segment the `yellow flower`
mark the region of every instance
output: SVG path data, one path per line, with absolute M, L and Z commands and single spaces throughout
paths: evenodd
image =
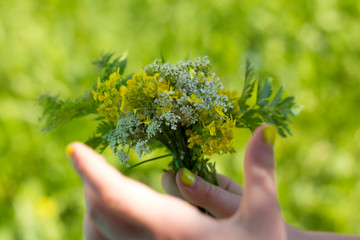
M 213 152 L 211 153 L 214 153 L 218 151 L 218 141 L 216 140 L 210 140 L 209 146 L 211 151 Z
M 223 112 L 223 106 L 214 106 L 214 109 L 217 114 L 221 116 L 225 116 L 225 114 Z
M 151 122 L 150 118 L 148 116 L 145 121 L 141 122 L 147 125 L 149 125 Z
M 215 136 L 216 135 L 216 131 L 215 120 L 213 120 L 207 127 L 206 125 L 206 129 L 208 129 L 210 133 L 211 136 Z
M 170 84 L 165 81 L 163 81 L 158 79 L 159 75 L 159 73 L 157 73 L 153 76 L 149 76 L 144 72 L 140 71 L 142 72 L 137 73 L 132 76 L 132 79 L 128 80 L 127 83 L 128 88 L 134 95 L 141 96 L 145 95 L 146 97 L 155 98 L 158 94 L 169 90 L 170 86 L 168 85 Z
M 91 92 L 93 96 L 93 98 L 96 102 L 98 100 L 98 96 L 102 93 L 100 93 L 94 90 L 91 91 Z
M 164 114 L 168 112 L 172 109 L 172 105 L 170 103 L 170 106 L 168 106 L 158 107 L 158 111 L 159 109 L 163 115 Z
M 189 73 L 189 74 L 191 78 L 192 80 L 195 73 L 196 73 L 194 69 L 190 68 Z
M 146 118 L 145 115 L 141 114 L 136 115 L 141 119 L 144 120 Z
M 188 96 L 187 98 L 190 103 L 195 102 L 202 103 L 202 99 L 201 98 L 197 98 L 197 95 L 193 93 L 192 95 L 191 93 L 191 97 Z
M 120 92 L 116 89 L 116 85 L 121 77 L 120 73 L 118 68 L 117 72 L 111 73 L 108 79 L 102 83 L 99 77 L 97 80 L 97 89 L 92 91 L 93 99 L 101 103 L 97 110 L 100 116 L 105 116 L 111 123 L 112 121 L 115 126 L 117 121 L 120 116 L 119 111 L 119 105 L 121 98 Z
M 156 86 L 157 88 L 157 93 L 159 93 L 166 92 L 169 88 L 169 84 L 167 82 L 163 81 L 159 81 Z
M 173 98 L 177 99 L 182 96 L 183 92 L 177 89 L 174 90 L 174 94 Z
M 110 85 L 115 86 L 117 82 L 121 77 L 120 73 L 119 75 L 120 68 L 119 67 L 115 73 L 114 71 L 111 75 L 110 73 L 108 84 L 112 84 Z
M 123 98 L 122 103 L 121 101 L 120 111 L 124 113 L 125 113 L 129 112 L 129 108 L 127 102 L 125 101 L 127 100 Z
M 195 136 L 190 137 L 188 140 L 189 145 L 188 146 L 189 148 L 193 148 L 193 147 L 195 144 L 200 145 L 202 144 L 202 140 L 201 140 L 199 135 L 195 135 Z
M 122 96 L 122 97 L 126 95 L 128 92 L 128 90 L 126 86 L 122 85 L 120 88 L 120 96 Z
M 121 98 L 121 104 L 120 108 L 121 112 L 127 113 L 129 111 L 126 99 L 126 96 L 129 91 L 126 86 L 121 86 L 120 89 L 119 94 Z

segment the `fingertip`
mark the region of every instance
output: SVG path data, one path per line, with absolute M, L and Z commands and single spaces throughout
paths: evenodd
M 77 170 L 76 161 L 75 151 L 77 148 L 77 144 L 78 146 L 77 142 L 72 142 L 68 144 L 65 148 L 65 152 L 67 157 L 68 157 L 72 164 L 75 169 L 76 170 Z
M 88 146 L 80 142 L 73 142 L 69 143 L 65 148 L 65 151 L 67 155 L 71 158 L 72 158 L 76 157 L 75 153 L 77 153 L 79 148 L 80 148 L 84 147 L 89 148 Z
M 92 148 L 85 144 L 84 143 L 75 141 L 76 142 L 71 142 L 68 146 L 73 149 L 73 153 L 72 151 L 73 155 L 74 153 L 79 151 L 82 150 L 90 151 L 96 153 Z
M 91 148 L 83 143 L 79 142 L 72 142 L 66 146 L 65 150 L 68 156 L 69 157 L 74 168 L 79 175 L 80 177 L 84 177 L 84 173 L 88 172 L 92 165 L 98 165 L 100 160 L 104 160 L 102 156 L 96 152 Z
M 273 147 L 275 143 L 277 135 L 277 127 L 273 125 L 269 124 L 264 124 L 260 126 L 253 132 L 252 138 L 251 136 L 250 142 L 255 141 L 259 141 L 263 144 L 270 145 L 268 146 Z
M 277 134 L 277 130 L 275 126 L 273 125 L 265 125 L 262 130 L 262 133 L 264 141 L 271 146 L 275 146 L 274 145 L 276 138 Z
M 72 157 L 73 151 L 74 153 L 74 147 L 73 149 L 72 143 L 71 143 L 67 145 L 65 149 L 66 154 L 70 157 Z
M 182 168 L 176 173 L 175 180 L 179 191 L 183 197 L 187 198 L 197 193 L 197 192 L 200 186 L 200 189 L 202 184 L 203 179 L 199 178 L 198 177 L 198 176 L 187 169 L 186 168 Z
M 272 145 L 275 141 L 276 131 L 276 127 L 269 125 L 263 125 L 256 129 L 248 144 L 245 157 L 245 167 L 250 165 L 253 166 L 259 166 L 263 168 L 272 170 L 274 167 L 274 150 Z
M 183 168 L 179 170 L 176 176 L 179 181 L 177 182 L 180 183 L 182 185 L 187 187 L 190 188 L 194 186 L 196 177 L 195 178 L 195 174 L 191 172 L 191 171 L 186 168 Z

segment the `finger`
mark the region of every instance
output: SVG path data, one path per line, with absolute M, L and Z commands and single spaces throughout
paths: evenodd
M 178 187 L 184 198 L 193 204 L 204 208 L 211 213 L 214 217 L 221 218 L 228 217 L 234 214 L 240 205 L 241 197 L 234 193 L 228 191 L 220 187 L 211 184 L 186 169 L 181 169 L 176 176 L 176 180 Z M 233 182 L 221 177 L 222 182 L 226 188 L 234 189 L 229 185 L 235 182 Z
M 89 222 L 92 223 L 94 229 L 96 229 L 100 234 L 109 239 L 150 239 L 154 238 L 151 233 L 145 227 L 138 223 L 135 224 L 130 221 L 122 216 L 115 213 L 105 205 L 101 204 L 97 198 L 93 191 L 90 187 L 85 185 L 86 214 Z
M 274 161 L 273 146 L 276 135 L 276 128 L 273 126 L 262 126 L 255 131 L 249 142 L 245 156 L 244 168 L 245 170 L 245 183 L 243 203 L 239 211 L 239 215 L 246 225 L 248 230 L 256 232 L 258 228 L 266 230 L 270 233 L 275 229 L 281 229 L 283 224 L 278 204 L 276 187 L 274 177 Z
M 186 200 L 195 205 L 197 205 L 191 199 L 196 199 L 201 202 L 208 203 L 208 198 L 200 195 L 204 191 L 194 191 L 188 192 L 188 198 L 184 198 L 184 197 L 180 191 L 175 179 L 177 178 L 172 172 L 168 171 L 163 174 L 162 179 L 162 185 L 165 191 L 169 194 L 177 197 L 181 199 Z M 206 209 L 214 216 L 218 218 L 224 217 L 228 217 L 232 215 L 240 205 L 240 200 L 231 207 L 234 211 L 231 211 L 227 203 L 218 204 L 214 202 L 210 208 L 211 210 Z M 228 192 L 235 194 L 241 197 L 242 193 L 242 187 L 237 183 L 230 178 L 221 174 L 217 174 L 217 178 L 219 182 L 221 188 Z M 203 207 L 204 203 L 197 206 Z M 200 200 L 205 198 L 205 201 Z
M 169 236 L 180 234 L 195 233 L 201 232 L 205 225 L 214 223 L 210 218 L 206 218 L 202 215 L 194 208 L 180 200 L 176 198 L 157 193 L 145 185 L 124 176 L 106 162 L 101 156 L 85 145 L 80 143 L 74 143 L 69 145 L 70 155 L 76 170 L 82 178 L 91 188 L 101 204 L 104 204 L 115 213 L 119 214 L 130 222 L 139 223 L 147 227 L 156 233 L 160 233 Z M 174 227 L 165 229 L 166 225 Z
M 181 199 L 185 200 L 178 188 L 175 178 L 175 176 L 172 172 L 168 171 L 162 175 L 162 179 L 161 181 L 163 189 L 167 192 L 167 194 L 177 197 Z
M 91 221 L 87 214 L 85 217 L 83 227 L 84 239 L 89 240 L 106 240 L 109 239 L 105 237 L 97 228 Z
M 220 187 L 229 192 L 233 193 L 237 195 L 242 196 L 243 192 L 242 187 L 236 182 L 232 179 L 226 176 L 219 174 L 217 174 L 217 178 L 219 182 L 220 186 Z

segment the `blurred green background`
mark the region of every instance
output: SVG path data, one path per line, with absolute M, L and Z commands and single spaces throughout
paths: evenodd
M 72 1 L 68 0 L 0 0 L 0 6 L 0 189 L 0 239 L 80 239 L 84 207 L 81 183 L 65 156 L 64 149 L 67 143 L 76 140 L 85 141 L 94 130 L 95 124 L 91 118 L 80 119 L 46 134 L 42 133 L 39 118 L 42 112 L 37 103 L 38 96 L 45 93 L 59 94 L 61 98 L 76 97 L 89 88 L 98 77 L 90 62 L 98 58 L 102 51 L 128 52 L 129 63 L 127 73 L 138 71 L 143 66 L 160 57 L 160 52 L 172 63 L 182 59 L 208 55 L 215 71 L 228 89 L 241 89 L 245 57 L 249 56 L 262 76 L 269 75 L 274 77 L 276 87 L 284 83 L 287 95 L 295 95 L 298 103 L 305 108 L 292 124 L 293 136 L 278 141 L 276 145 L 277 177 L 281 206 L 287 222 L 303 229 L 332 231 L 342 233 L 360 234 L 360 216 L 358 206 L 360 199 L 360 127 L 359 123 L 360 87 L 360 0 L 312 0 L 296 1 L 274 0 L 270 1 L 214 0 L 201 1 L 183 0 L 143 0 L 105 1 L 85 0 Z M 238 151 L 235 155 L 216 157 L 219 172 L 230 176 L 241 183 L 243 175 L 242 162 L 245 145 L 251 134 L 247 131 L 237 131 L 236 143 Z M 141 166 L 128 174 L 161 191 L 160 180 L 165 161 Z M 106 156 L 115 165 L 119 165 L 109 151 Z

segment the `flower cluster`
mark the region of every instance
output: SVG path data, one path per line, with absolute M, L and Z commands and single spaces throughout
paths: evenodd
M 108 121 L 113 123 L 115 126 L 120 116 L 119 113 L 118 108 L 121 98 L 120 99 L 121 94 L 119 92 L 116 87 L 118 81 L 121 77 L 118 71 L 111 74 L 108 80 L 102 83 L 98 77 L 97 83 L 97 87 L 96 91 L 92 90 L 93 99 L 99 102 L 100 104 L 97 111 L 100 116 L 105 117 Z
M 276 126 L 280 135 L 285 136 L 290 133 L 288 126 L 289 119 L 288 115 L 295 116 L 292 110 L 294 106 L 294 97 L 287 97 L 282 100 L 282 87 L 273 95 L 270 79 L 265 78 L 264 82 L 253 80 L 253 69 L 248 61 L 245 70 L 245 82 L 240 96 L 234 91 L 225 90 L 218 76 L 211 71 L 210 63 L 207 57 L 175 64 L 166 63 L 161 60 L 157 60 L 141 69 L 138 73 L 127 76 L 123 76 L 127 60 L 118 58 L 110 62 L 113 54 L 105 54 L 95 63 L 104 73 L 98 80 L 90 95 L 74 100 L 63 101 L 51 96 L 41 96 L 40 101 L 44 108 L 43 118 L 47 118 L 45 130 L 49 130 L 72 119 L 96 113 L 98 114 L 97 120 L 103 120 L 98 126 L 94 135 L 86 143 L 94 148 L 100 147 L 100 152 L 109 146 L 123 164 L 128 165 L 128 150 L 133 147 L 141 159 L 143 155 L 150 153 L 149 147 L 160 144 L 166 147 L 173 159 L 169 164 L 170 169 L 175 172 L 185 167 L 212 183 L 217 184 L 215 165 L 209 161 L 209 157 L 214 154 L 223 154 L 233 151 L 233 133 L 235 128 L 247 128 L 253 131 L 257 127 L 263 122 L 267 122 Z M 250 99 L 253 104 L 249 105 Z
M 125 85 L 118 85 L 117 82 L 121 77 L 118 70 L 102 82 L 98 81 L 96 90 L 92 91 L 93 98 L 99 103 L 97 110 L 100 116 L 105 117 L 117 126 L 104 136 L 112 149 L 122 162 L 126 164 L 127 156 L 127 147 L 135 148 L 140 157 L 145 153 L 149 153 L 148 146 L 151 141 L 158 141 L 162 143 L 168 148 L 175 158 L 184 159 L 189 157 L 191 161 L 200 160 L 215 153 L 225 153 L 232 150 L 233 129 L 236 125 L 236 120 L 232 117 L 240 112 L 236 94 L 225 91 L 218 77 L 213 73 L 209 73 L 210 67 L 208 58 L 198 59 L 194 62 L 190 61 L 174 64 L 161 64 L 159 60 L 143 68 L 139 73 L 133 74 L 131 79 L 127 80 Z

